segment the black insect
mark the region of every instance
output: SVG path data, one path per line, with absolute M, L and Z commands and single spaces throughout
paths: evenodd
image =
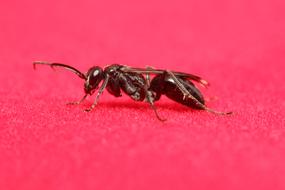
M 62 67 L 73 72 L 81 78 L 85 80 L 84 87 L 85 94 L 82 99 L 76 102 L 68 103 L 71 104 L 79 104 L 85 100 L 88 95 L 92 95 L 98 88 L 98 91 L 95 100 L 90 108 L 89 108 L 84 111 L 91 111 L 96 105 L 101 95 L 105 89 L 111 94 L 117 97 L 122 96 L 121 90 L 122 91 L 136 101 L 144 101 L 148 102 L 159 120 L 164 121 L 158 114 L 154 102 L 160 99 L 161 95 L 165 95 L 169 98 L 179 103 L 195 109 L 205 110 L 212 113 L 226 115 L 232 112 L 219 112 L 211 109 L 206 106 L 203 96 L 201 93 L 191 80 L 196 82 L 204 86 L 208 86 L 208 82 L 195 75 L 179 72 L 155 69 L 148 67 L 144 69 L 140 68 L 134 68 L 117 64 L 113 64 L 102 69 L 101 67 L 97 66 L 91 67 L 86 74 L 81 73 L 80 71 L 71 66 L 59 63 L 52 63 L 40 61 L 37 61 L 33 63 L 35 69 L 37 65 L 47 65 L 53 67 Z M 150 75 L 155 75 L 151 80 Z M 102 81 L 101 87 L 99 86 Z

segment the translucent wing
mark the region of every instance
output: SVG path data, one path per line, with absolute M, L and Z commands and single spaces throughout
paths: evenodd
M 144 74 L 163 74 L 166 70 L 157 69 L 149 68 L 136 68 L 124 66 L 120 69 L 124 72 L 132 72 Z M 197 82 L 203 86 L 205 87 L 209 86 L 209 83 L 205 80 L 198 76 L 192 74 L 186 73 L 181 72 L 171 71 L 175 76 L 184 77 Z

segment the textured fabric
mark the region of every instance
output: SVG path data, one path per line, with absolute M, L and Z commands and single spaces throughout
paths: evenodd
M 54 0 L 46 1 L 16 1 L 1 1 L 0 6 L 0 171 L 0 190 L 97 189 L 224 189 L 285 189 L 284 177 L 285 173 L 285 142 L 284 99 L 285 28 L 284 0 L 243 0 L 161 1 L 116 1 L 112 0 L 100 1 L 87 0 L 75 1 Z M 38 67 L 35 72 L 31 66 L 34 60 L 54 61 L 69 64 L 85 72 L 92 66 L 97 65 L 103 67 L 109 64 L 117 63 L 138 67 L 152 66 L 157 68 L 181 71 L 200 75 L 211 83 L 210 89 L 202 89 L 209 107 L 222 111 L 234 111 L 232 116 L 220 116 L 202 111 L 193 110 L 163 98 L 156 104 L 160 115 L 168 120 L 163 123 L 157 120 L 154 113 L 146 103 L 132 101 L 129 97 L 116 98 L 104 92 L 98 106 L 89 114 L 82 111 L 93 103 L 94 95 L 79 106 L 66 106 L 67 102 L 78 100 L 83 96 L 83 81 L 72 73 L 58 68 L 55 72 L 47 66 Z

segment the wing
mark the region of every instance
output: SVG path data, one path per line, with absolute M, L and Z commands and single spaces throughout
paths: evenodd
M 163 74 L 166 70 L 149 68 L 136 68 L 125 66 L 124 66 L 120 69 L 124 72 L 131 72 L 145 74 Z M 200 84 L 205 87 L 209 86 L 209 83 L 205 80 L 198 76 L 192 74 L 180 72 L 172 71 L 171 72 L 176 76 L 187 78 L 194 81 L 198 82 Z

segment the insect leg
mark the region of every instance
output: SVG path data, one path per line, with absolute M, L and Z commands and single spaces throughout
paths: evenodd
M 150 86 L 150 83 L 151 79 L 150 78 L 150 74 L 148 73 L 146 73 L 146 80 L 147 88 L 151 87 Z M 154 69 L 152 67 L 148 66 L 147 65 L 146 69 Z
M 88 95 L 89 94 L 85 94 L 84 97 L 83 97 L 78 101 L 74 102 L 70 102 L 66 104 L 68 105 L 78 105 L 82 103 L 86 98 Z
M 192 99 L 196 104 L 197 105 L 204 109 L 205 110 L 209 112 L 221 115 L 225 115 L 233 113 L 231 112 L 221 112 L 213 110 L 209 108 L 200 102 L 193 96 L 192 96 L 184 86 L 171 71 L 166 71 L 166 72 L 174 81 L 177 85 L 177 86 L 183 94 L 183 99 L 188 98 Z
M 162 121 L 163 122 L 167 120 L 165 119 L 160 117 L 157 111 L 157 109 L 155 105 L 154 104 L 153 98 L 151 96 L 151 92 L 149 91 L 148 90 L 150 86 L 150 74 L 148 73 L 146 73 L 146 90 L 145 88 L 146 94 L 146 100 L 150 105 L 152 109 L 153 109 L 158 120 Z M 145 67 L 148 69 L 152 69 L 154 68 L 147 66 L 149 67 Z
M 165 119 L 160 117 L 157 111 L 156 105 L 155 107 L 152 97 L 151 99 L 151 92 L 147 91 L 146 92 L 146 100 L 150 105 L 152 109 L 153 109 L 158 120 L 162 121 L 163 122 L 167 120 Z
M 90 108 L 84 110 L 88 112 L 92 110 L 96 106 L 101 95 L 105 89 L 108 83 L 109 79 L 109 75 L 107 75 L 103 83 L 99 89 L 94 102 L 93 103 L 90 107 Z

